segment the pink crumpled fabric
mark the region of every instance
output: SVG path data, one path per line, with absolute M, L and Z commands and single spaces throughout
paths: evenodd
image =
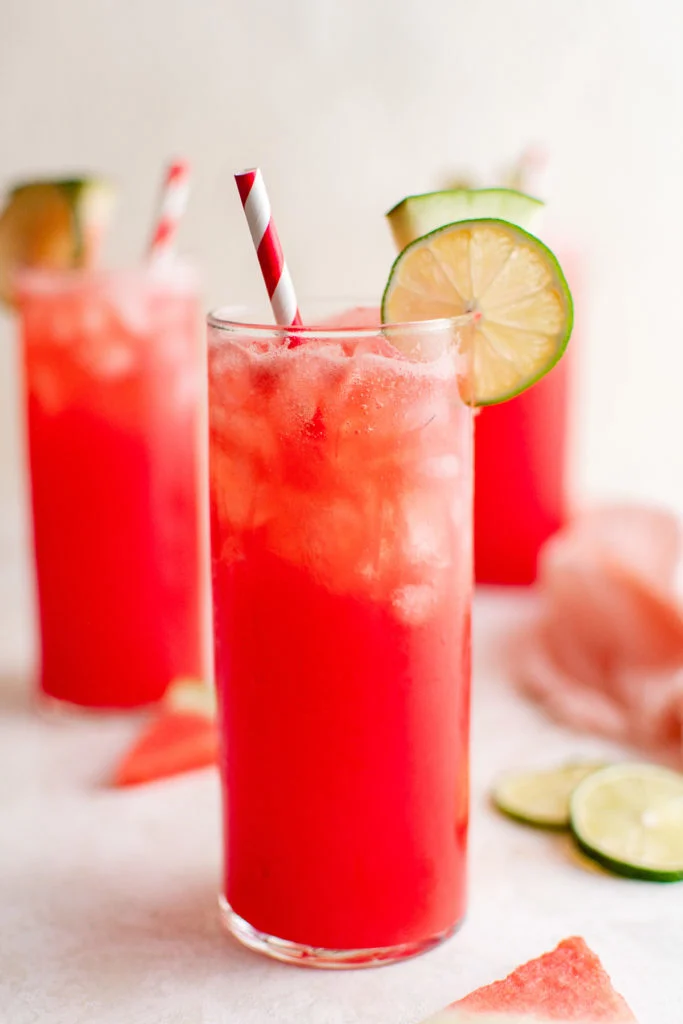
M 608 506 L 580 515 L 547 543 L 541 555 L 539 574 L 539 610 L 533 622 L 515 641 L 512 659 L 514 677 L 521 689 L 541 703 L 552 716 L 577 728 L 597 732 L 616 740 L 635 744 L 679 766 L 683 764 L 683 606 L 674 588 L 681 550 L 681 530 L 677 518 L 665 511 L 639 506 Z

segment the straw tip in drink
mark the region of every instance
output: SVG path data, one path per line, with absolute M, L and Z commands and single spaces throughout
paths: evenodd
M 259 262 L 277 325 L 285 326 L 299 325 L 301 322 L 294 290 L 272 216 L 270 203 L 263 178 L 259 168 L 251 168 L 235 173 L 235 178 L 249 229 Z

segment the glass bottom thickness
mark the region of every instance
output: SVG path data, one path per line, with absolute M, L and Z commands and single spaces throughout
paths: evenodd
M 97 718 L 101 716 L 110 717 L 126 716 L 143 714 L 160 704 L 160 700 L 130 706 L 82 704 L 48 694 L 40 689 L 33 697 L 33 704 L 39 714 L 48 718 L 66 718 L 70 719 L 79 718 Z
M 220 919 L 225 930 L 247 948 L 276 960 L 304 967 L 323 969 L 353 969 L 383 966 L 417 956 L 433 948 L 446 940 L 456 932 L 462 922 L 457 922 L 449 929 L 418 942 L 365 949 L 332 949 L 311 946 L 276 937 L 257 930 L 233 910 L 224 896 L 219 896 Z

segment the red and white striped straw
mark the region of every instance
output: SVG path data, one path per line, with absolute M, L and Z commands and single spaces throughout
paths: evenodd
M 286 327 L 302 325 L 293 284 L 284 256 L 272 215 L 270 203 L 260 169 L 255 168 L 236 173 L 235 178 L 275 319 L 277 325 Z
M 188 161 L 175 161 L 168 166 L 162 187 L 158 217 L 149 250 L 149 261 L 155 263 L 168 259 L 173 250 L 180 222 L 186 208 L 190 190 L 190 169 Z

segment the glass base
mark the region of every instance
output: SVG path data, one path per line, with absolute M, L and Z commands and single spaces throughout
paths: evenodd
M 446 940 L 458 929 L 460 921 L 448 929 L 417 943 L 410 943 L 366 949 L 333 949 L 310 946 L 275 937 L 259 931 L 233 911 L 225 897 L 221 895 L 219 902 L 221 921 L 225 930 L 247 948 L 276 960 L 304 967 L 324 969 L 351 969 L 383 966 L 417 956 L 433 948 Z
M 112 706 L 101 706 L 80 704 L 52 696 L 41 690 L 33 698 L 33 705 L 38 714 L 49 719 L 96 719 L 100 717 L 119 717 L 144 714 L 158 705 L 161 701 L 128 707 Z

